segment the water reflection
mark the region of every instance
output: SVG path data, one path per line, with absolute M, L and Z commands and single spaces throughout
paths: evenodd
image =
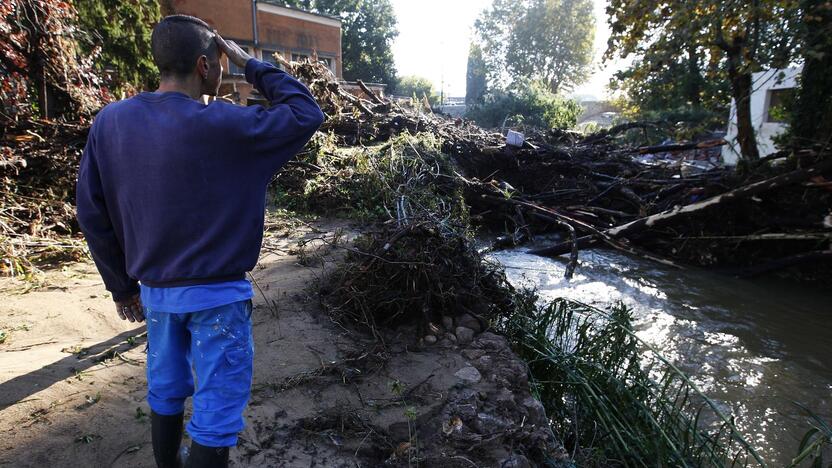
M 581 263 L 572 280 L 563 280 L 565 261 L 525 255 L 522 248 L 495 253 L 491 256 L 505 265 L 510 280 L 517 285 L 536 286 L 543 299 L 566 297 L 603 308 L 613 302 L 621 301 L 633 309 L 639 336 L 656 347 L 685 372 L 709 395 L 737 417 L 738 426 L 772 466 L 783 466 L 795 454 L 800 439 L 808 427 L 802 414 L 791 402 L 801 402 L 827 420 L 831 419 L 832 360 L 827 356 L 832 344 L 832 325 L 828 319 L 832 308 L 832 292 L 824 292 L 774 280 L 745 281 L 697 270 L 678 270 L 610 251 L 600 250 L 581 252 Z

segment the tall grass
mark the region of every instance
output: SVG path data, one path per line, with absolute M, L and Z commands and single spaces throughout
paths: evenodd
M 701 392 L 693 382 L 657 350 L 637 336 L 633 330 L 631 312 L 621 303 L 605 311 L 567 299 L 559 299 L 544 305 L 537 304 L 536 295 L 527 292 L 517 295 L 518 312 L 499 324 L 516 351 L 529 364 L 534 390 L 548 411 L 553 431 L 562 439 L 579 466 L 676 467 L 766 466 L 763 460 L 737 430 L 731 418 Z

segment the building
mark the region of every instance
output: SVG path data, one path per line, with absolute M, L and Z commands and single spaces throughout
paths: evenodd
M 784 131 L 787 125 L 783 120 L 782 106 L 794 92 L 802 67 L 794 67 L 785 69 L 774 69 L 752 74 L 751 114 L 754 131 L 760 155 L 765 156 L 775 152 L 774 139 L 777 135 Z M 737 136 L 736 104 L 732 101 L 726 138 L 727 144 L 722 151 L 722 159 L 726 165 L 736 165 L 741 156 L 741 152 Z
M 272 55 L 277 52 L 287 59 L 298 60 L 310 57 L 314 51 L 340 81 L 342 77 L 341 32 L 341 22 L 339 18 L 323 15 L 277 5 L 268 1 L 246 0 L 169 0 L 166 6 L 168 11 L 199 17 L 211 25 L 225 38 L 236 42 L 254 57 L 277 64 Z M 229 63 L 225 58 L 222 64 L 225 70 L 220 95 L 227 96 L 236 102 L 245 103 L 253 87 L 245 81 L 244 70 Z

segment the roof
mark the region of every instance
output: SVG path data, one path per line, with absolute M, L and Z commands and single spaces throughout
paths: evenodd
M 260 0 L 259 3 L 267 4 L 294 11 L 301 13 L 308 14 L 341 22 L 341 18 L 337 16 L 324 14 L 310 11 L 299 8 L 288 6 L 282 1 L 278 0 Z

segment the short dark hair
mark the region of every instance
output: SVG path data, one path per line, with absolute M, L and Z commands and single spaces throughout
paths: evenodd
M 189 15 L 172 15 L 164 18 L 154 27 L 151 39 L 151 45 L 153 60 L 162 76 L 185 76 L 193 71 L 196 61 L 201 55 L 211 58 L 217 57 L 218 49 L 214 39 L 213 29 L 203 20 Z

